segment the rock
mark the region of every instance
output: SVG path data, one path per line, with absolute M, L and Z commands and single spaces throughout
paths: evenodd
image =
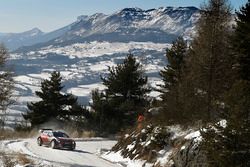
M 194 141 L 196 140 L 187 140 L 184 145 L 183 145 L 179 148 L 178 148 L 173 156 L 173 160 L 175 165 L 175 167 L 208 167 L 208 166 L 205 154 L 204 153 L 201 149 L 201 148 L 197 142 Z

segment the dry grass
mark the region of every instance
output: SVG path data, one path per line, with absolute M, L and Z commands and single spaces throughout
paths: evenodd
M 25 166 L 26 165 L 30 165 L 34 164 L 33 160 L 29 159 L 26 155 L 21 153 L 15 154 L 8 154 L 4 152 L 0 152 L 0 159 L 2 162 L 3 167 L 15 167 L 17 164 Z
M 0 130 L 0 140 L 14 139 L 23 138 L 28 138 L 35 137 L 38 133 L 38 131 L 37 130 L 25 131 L 20 131 L 4 130 Z
M 93 131 L 83 131 L 80 135 L 79 137 L 84 138 L 96 137 L 96 133 Z
M 0 158 L 2 162 L 3 167 L 16 167 L 14 166 L 18 163 L 17 162 L 13 157 L 14 156 L 9 155 L 6 155 L 4 152 L 0 152 Z
M 8 153 L 1 151 L 0 152 L 0 158 L 2 162 L 3 167 L 14 167 L 18 164 L 22 165 L 33 164 L 33 161 L 26 156 L 25 154 L 17 153 L 18 154 L 14 153 Z M 37 130 L 25 131 L 21 131 L 5 130 L 1 129 L 0 132 L 0 140 L 10 140 L 23 138 L 27 138 L 34 137 L 36 134 L 37 136 Z
M 70 136 L 70 137 L 75 138 L 87 138 L 96 137 L 96 133 L 93 131 L 84 131 L 80 132 L 74 131 L 68 131 Z
M 34 164 L 34 163 L 31 159 L 27 158 L 27 156 L 23 154 L 19 153 L 18 153 L 16 157 L 19 164 L 24 165 L 24 166 L 28 164 Z
M 32 138 L 38 136 L 39 132 L 37 129 L 32 129 L 34 130 L 26 131 L 20 131 L 4 130 L 0 130 L 0 140 L 10 140 L 17 139 L 28 138 Z M 76 138 L 87 138 L 96 137 L 96 133 L 93 131 L 79 131 L 81 132 L 74 130 L 67 129 L 69 130 L 64 130 L 71 136 L 69 137 Z

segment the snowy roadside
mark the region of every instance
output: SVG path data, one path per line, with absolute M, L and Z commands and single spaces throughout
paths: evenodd
M 35 138 L 30 139 L 10 140 L 0 141 L 0 150 L 6 155 L 13 155 L 17 156 L 17 160 L 19 155 L 23 155 L 32 162 L 30 165 L 36 167 L 41 167 L 39 166 L 48 167 L 73 167 L 71 166 L 78 167 L 86 166 L 105 167 L 118 167 L 121 165 L 114 164 L 99 157 L 97 152 L 100 150 L 109 150 L 117 142 L 113 140 L 104 139 L 100 138 L 84 139 L 77 139 L 76 141 L 77 145 L 74 151 L 54 149 L 47 147 L 41 146 L 37 146 Z M 29 163 L 23 164 L 16 161 L 15 167 L 23 167 Z M 4 166 L 1 164 L 4 160 L 1 155 L 2 162 L 0 159 L 0 166 Z
M 139 131 L 137 130 L 133 131 L 129 134 L 124 135 L 113 148 L 112 151 L 107 151 L 101 154 L 101 157 L 105 159 L 114 163 L 118 163 L 123 166 L 130 167 L 137 167 L 172 166 L 176 166 L 177 162 L 178 166 L 183 166 L 187 160 L 199 163 L 201 159 L 205 158 L 200 150 L 199 146 L 203 139 L 199 128 L 195 127 L 191 128 L 183 129 L 179 126 L 157 127 L 159 126 L 154 127 L 149 125 L 143 129 Z M 215 124 L 225 128 L 228 121 L 222 120 Z M 217 130 L 215 125 L 210 125 L 201 131 L 205 131 L 208 129 L 212 129 Z
M 131 138 L 135 137 L 136 141 L 140 141 L 139 144 L 135 142 L 135 140 L 131 143 L 122 148 L 121 148 L 117 151 L 107 151 L 102 153 L 101 156 L 103 158 L 114 163 L 117 163 L 127 167 L 143 167 L 164 166 L 170 166 L 174 164 L 173 160 L 173 156 L 177 151 L 177 149 L 185 149 L 185 145 L 177 147 L 179 148 L 169 145 L 165 145 L 163 149 L 157 151 L 153 149 L 153 153 L 155 153 L 156 157 L 157 158 L 152 161 L 148 160 L 144 160 L 141 156 L 141 148 L 142 146 L 145 150 L 152 143 L 154 142 L 156 136 L 155 135 L 151 136 L 148 136 L 148 140 L 144 141 L 138 139 L 139 134 L 131 133 L 133 134 L 128 135 L 130 134 L 125 135 L 125 139 L 131 137 Z M 173 141 L 180 138 L 184 140 L 193 140 L 199 142 L 201 139 L 201 135 L 199 131 L 196 131 L 191 129 L 187 131 L 183 131 L 179 126 L 173 126 L 171 127 L 167 127 L 170 129 L 168 129 L 171 133 L 169 140 Z M 141 133 L 144 133 L 148 130 L 142 129 Z
M 49 167 L 59 165 L 59 164 L 44 160 L 32 153 L 27 147 L 28 142 L 22 142 L 21 138 L 20 140 L 8 140 L 0 141 L 0 148 L 1 152 L 0 153 L 0 166 L 20 167 L 31 166 L 35 166 Z

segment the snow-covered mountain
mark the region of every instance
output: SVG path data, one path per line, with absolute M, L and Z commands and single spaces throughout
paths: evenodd
M 12 51 L 17 49 L 21 47 L 30 46 L 40 43 L 43 43 L 49 41 L 58 37 L 66 33 L 69 29 L 71 25 L 67 25 L 69 26 L 66 26 L 57 30 L 47 33 L 42 32 L 40 29 L 36 28 L 35 28 L 31 30 L 20 33 L 0 33 L 0 43 L 4 43 L 8 49 L 12 50 Z
M 21 47 L 21 51 L 39 48 L 42 46 L 55 45 L 66 45 L 78 42 L 93 41 L 97 40 L 99 41 L 124 42 L 134 41 L 141 42 L 147 41 L 164 43 L 166 42 L 170 42 L 178 36 L 181 35 L 188 38 L 192 34 L 195 23 L 199 17 L 199 9 L 192 7 L 181 7 L 177 8 L 171 7 L 160 7 L 162 8 L 155 9 L 143 10 L 139 8 L 126 8 L 109 15 L 99 13 L 89 16 L 84 15 L 77 17 L 77 20 L 71 24 L 57 30 L 47 33 L 43 32 L 37 28 L 21 33 L 0 33 L 0 42 L 3 42 L 9 49 L 14 50 Z M 31 47 L 25 47 L 27 46 L 33 46 Z
M 4 43 L 9 49 L 15 49 L 21 46 L 31 45 L 34 43 L 31 41 L 37 38 L 38 38 L 44 34 L 40 29 L 36 28 L 34 28 L 34 29 L 20 33 L 1 33 L 0 36 L 0 43 Z
M 85 15 L 79 16 L 75 22 L 59 30 L 43 35 L 42 38 L 45 36 L 49 37 L 41 41 L 36 43 L 40 43 L 30 47 L 24 47 L 18 50 L 20 52 L 38 49 L 42 47 L 53 45 L 54 46 L 65 46 L 70 44 L 86 42 L 97 41 L 122 42 L 127 42 L 131 41 L 140 42 L 145 42 L 149 41 L 159 43 L 171 43 L 177 36 L 181 35 L 188 39 L 194 31 L 195 24 L 199 17 L 199 9 L 194 7 L 181 7 L 177 8 L 171 7 L 162 7 L 157 9 L 143 10 L 139 8 L 126 8 L 109 15 L 99 13 L 89 16 Z M 51 36 L 55 37 L 53 40 Z M 58 34 L 53 36 L 52 34 Z
M 156 9 L 144 10 L 137 8 L 127 8 L 108 15 L 98 13 L 90 16 L 79 16 L 76 22 L 50 33 L 42 33 L 36 40 L 39 42 L 35 45 L 21 48 L 17 51 L 11 53 L 10 64 L 14 65 L 16 86 L 15 98 L 18 102 L 9 109 L 11 117 L 9 123 L 17 122 L 17 115 L 27 111 L 27 102 L 40 100 L 35 95 L 35 91 L 40 89 L 41 80 L 49 77 L 51 71 L 55 70 L 60 71 L 63 77 L 64 92 L 71 93 L 79 97 L 79 102 L 88 105 L 91 90 L 98 88 L 104 89 L 99 76 L 108 74 L 108 67 L 122 62 L 125 57 L 129 52 L 134 54 L 143 65 L 146 73 L 149 77 L 149 86 L 156 87 L 161 81 L 158 73 L 167 63 L 165 56 L 165 50 L 171 46 L 171 42 L 179 35 L 183 35 L 186 39 L 190 39 L 194 32 L 195 24 L 199 17 L 199 9 L 192 7 L 181 7 L 177 8 L 169 7 Z M 151 91 L 150 96 L 157 96 L 159 93 Z
M 95 14 L 91 16 L 79 16 L 77 21 L 65 35 L 54 40 L 54 42 L 59 43 L 66 43 L 71 42 L 75 40 L 82 41 L 87 41 L 100 40 L 116 42 L 125 42 L 132 41 L 143 42 L 147 41 L 156 42 L 171 42 L 177 36 L 182 35 L 186 35 L 188 29 L 193 27 L 199 15 L 198 13 L 198 9 L 193 7 L 179 8 L 167 7 L 157 9 L 143 10 L 139 8 L 126 8 L 115 13 L 110 15 L 107 15 L 100 13 Z

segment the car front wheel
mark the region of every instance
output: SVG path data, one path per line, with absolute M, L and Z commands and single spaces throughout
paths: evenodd
M 37 140 L 37 144 L 40 146 L 42 146 L 42 139 L 39 137 Z
M 51 148 L 54 149 L 56 148 L 56 144 L 55 140 L 52 140 L 50 144 Z

